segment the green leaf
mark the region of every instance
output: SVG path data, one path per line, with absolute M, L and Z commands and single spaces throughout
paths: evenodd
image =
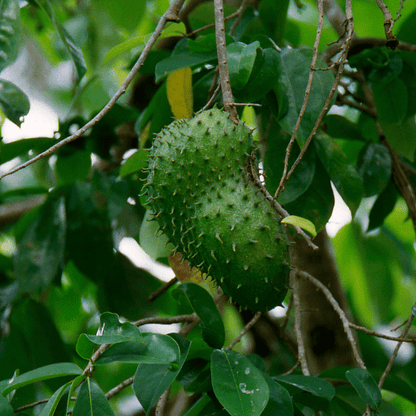
M 83 77 L 87 70 L 87 69 L 83 54 L 81 50 L 75 43 L 69 34 L 63 26 L 58 20 L 52 7 L 49 0 L 35 0 L 39 5 L 45 12 L 51 20 L 59 36 L 70 56 L 75 66 L 79 81 Z
M 80 390 L 77 396 L 72 414 L 74 416 L 115 416 L 105 395 L 95 382 L 94 382 L 88 377 L 81 386 Z
M 365 141 L 365 139 L 362 135 L 361 131 L 358 125 L 352 122 L 346 118 L 340 115 L 335 114 L 331 114 L 326 116 L 324 120 L 326 127 L 326 132 L 330 137 L 336 138 L 352 140 Z
M 387 185 L 385 189 L 380 194 L 377 198 L 373 205 L 369 214 L 369 222 L 367 232 L 371 231 L 381 226 L 386 218 L 393 210 L 398 198 L 398 191 L 392 180 Z
M 382 402 L 381 392 L 376 383 L 374 379 L 368 371 L 360 368 L 354 368 L 346 372 L 346 376 L 348 380 L 352 385 L 358 394 L 360 398 L 366 402 L 371 408 L 375 410 L 379 408 Z
M 78 375 L 82 374 L 82 370 L 76 364 L 70 363 L 58 363 L 44 366 L 28 372 L 16 377 L 12 383 L 8 384 L 8 386 L 1 392 L 4 397 L 12 391 L 40 381 L 66 376 Z
M 27 115 L 30 109 L 30 103 L 28 98 L 24 92 L 14 84 L 12 82 L 0 79 L 0 108 L 4 113 L 7 118 L 19 127 L 23 121 L 23 117 Z
M 201 327 L 202 337 L 207 344 L 214 348 L 223 348 L 225 337 L 225 331 L 223 322 L 221 316 L 213 299 L 209 293 L 202 287 L 193 283 L 184 283 L 174 290 L 172 294 L 179 302 L 183 296 L 187 299 L 192 308 L 201 320 Z
M 136 341 L 141 342 L 143 339 L 141 332 L 136 326 L 129 322 L 120 323 L 118 315 L 110 312 L 106 312 L 100 315 L 100 325 L 97 331 L 98 335 L 81 334 L 77 341 L 76 350 L 81 357 L 85 359 L 89 359 L 95 347 L 95 344 L 99 345 L 106 344 L 112 344 L 129 341 Z
M 3 0 L 0 4 L 0 31 L 1 35 L 0 40 L 0 72 L 5 68 L 15 61 L 17 57 L 21 36 L 20 9 L 19 2 L 16 0 Z
M 56 143 L 55 139 L 45 138 L 35 138 L 31 139 L 24 139 L 8 143 L 0 142 L 0 160 L 2 164 L 16 157 L 21 156 L 26 156 L 29 151 L 41 152 L 47 149 Z
M 335 140 L 325 134 L 319 134 L 315 136 L 315 146 L 318 155 L 336 188 L 354 216 L 360 204 L 363 194 L 363 185 L 359 175 L 352 165 L 349 164 L 345 155 L 336 143 Z
M 227 48 L 227 56 L 230 80 L 232 87 L 238 90 L 242 89 L 247 84 L 253 69 L 258 52 L 258 50 L 262 56 L 262 51 L 260 47 L 260 42 L 256 41 L 248 45 L 240 42 L 231 43 Z
M 126 159 L 120 168 L 120 177 L 123 178 L 132 174 L 140 171 L 147 166 L 148 154 L 148 149 L 140 149 L 134 153 Z
M 289 216 L 282 219 L 281 223 L 289 224 L 298 226 L 307 231 L 314 237 L 317 235 L 316 229 L 314 224 L 310 221 L 304 218 L 292 215 Z
M 59 185 L 66 185 L 71 184 L 77 181 L 86 181 L 91 169 L 91 152 L 83 150 L 79 150 L 69 153 L 71 154 L 58 154 L 56 162 L 54 166 L 58 181 Z
M 331 400 L 335 394 L 335 388 L 328 382 L 320 378 L 311 376 L 295 375 L 289 375 L 285 376 L 274 376 L 273 379 L 281 383 L 288 384 L 310 393 L 318 397 Z
M 180 358 L 180 353 L 178 344 L 169 336 L 161 334 L 143 333 L 143 341 L 131 341 L 123 342 L 112 345 L 95 361 L 94 365 L 104 365 L 115 361 L 120 362 L 151 364 L 163 364 L 171 365 L 176 370 L 179 364 Z
M 171 334 L 170 336 L 178 343 L 180 351 L 180 359 L 178 368 L 173 372 L 170 364 L 139 364 L 134 375 L 133 387 L 134 393 L 145 411 L 146 414 L 148 414 L 160 397 L 172 383 L 176 378 L 185 362 L 188 354 L 191 343 L 179 334 Z
M 270 397 L 267 405 L 262 414 L 262 416 L 294 416 L 294 410 L 291 396 L 287 390 L 269 376 L 263 373 L 263 376 L 268 384 L 270 393 Z
M 394 123 L 390 123 L 380 118 L 378 120 L 383 132 L 387 139 L 390 145 L 401 155 L 405 157 L 413 163 L 416 149 L 416 122 L 414 117 L 411 117 L 404 122 L 400 124 Z
M 1 395 L 0 396 L 0 414 L 3 416 L 14 416 L 14 412 L 13 408 L 6 398 Z
M 169 57 L 161 61 L 156 65 L 155 74 L 155 81 L 158 82 L 163 77 L 176 70 L 188 67 L 193 67 L 204 64 L 208 63 L 217 59 L 216 51 L 205 53 L 191 53 L 186 43 L 184 47 L 178 54 L 173 54 Z
M 211 364 L 212 382 L 214 393 L 219 401 L 230 414 L 232 416 L 259 416 L 265 408 L 269 399 L 269 389 L 268 385 L 260 371 L 256 368 L 250 360 L 235 351 L 218 350 L 214 350 L 212 354 Z
M 37 216 L 26 231 L 18 245 L 16 255 L 14 259 L 15 274 L 20 286 L 25 292 L 35 294 L 41 293 L 54 278 L 60 267 L 64 254 L 66 227 L 65 209 L 63 198 L 53 199 L 51 198 L 42 206 Z
M 383 191 L 390 179 L 392 170 L 392 160 L 389 151 L 384 145 L 377 143 L 369 143 L 361 150 L 357 163 L 357 170 L 363 183 L 364 189 L 364 196 L 369 197 L 378 194 Z
M 110 17 L 118 26 L 127 30 L 131 32 L 136 29 L 140 21 L 143 17 L 145 13 L 146 9 L 146 2 L 139 1 L 137 2 L 132 2 L 129 0 L 118 0 L 116 3 L 112 0 L 100 0 L 100 6 L 105 9 Z
M 66 390 L 72 383 L 72 381 L 70 381 L 59 388 L 52 396 L 47 403 L 43 408 L 41 413 L 40 416 L 53 416 L 62 397 Z
M 302 106 L 309 75 L 312 56 L 312 50 L 308 49 L 284 49 L 281 55 L 285 71 L 280 74 L 280 81 L 289 98 L 289 108 L 287 113 L 277 121 L 287 133 L 292 134 L 297 121 L 300 110 Z M 332 87 L 334 78 L 330 71 L 315 71 L 307 106 L 296 137 L 301 148 L 304 145 L 323 107 L 327 97 Z M 321 58 L 317 60 L 317 67 L 327 67 Z
M 400 78 L 396 78 L 387 84 L 372 83 L 372 88 L 374 103 L 376 107 L 378 119 L 386 123 L 402 124 L 407 113 L 408 103 L 408 97 L 407 88 L 404 82 Z

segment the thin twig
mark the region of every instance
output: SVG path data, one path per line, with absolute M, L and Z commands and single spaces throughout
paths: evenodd
M 254 168 L 252 163 L 250 163 L 250 168 L 252 177 L 257 186 L 258 186 L 266 198 L 273 206 L 279 215 L 283 218 L 288 217 L 290 214 L 273 198 L 261 182 Z M 303 229 L 298 226 L 291 224 L 291 226 L 296 230 L 297 234 L 304 238 L 308 245 L 310 247 L 314 250 L 318 250 L 320 248 L 313 243 L 311 239 L 303 230 Z
M 243 0 L 240 7 L 237 11 L 237 16 L 235 21 L 229 31 L 231 36 L 233 36 L 235 31 L 235 30 L 239 24 L 244 13 L 246 9 L 249 4 L 250 0 Z
M 398 41 L 395 35 L 393 34 L 392 30 L 394 25 L 394 21 L 388 7 L 387 7 L 383 1 L 384 0 L 376 0 L 376 2 L 378 6 L 382 12 L 384 17 L 384 24 L 385 34 L 387 42 L 386 46 L 394 49 L 397 47 Z
M 224 104 L 224 108 L 230 115 L 231 120 L 236 124 L 238 124 L 238 117 L 234 102 L 229 76 L 226 47 L 224 18 L 223 0 L 214 0 L 215 26 L 216 40 L 218 60 L 220 81 Z
M 410 338 L 396 337 L 390 336 L 374 331 L 368 329 L 364 327 L 357 325 L 353 323 L 349 322 L 349 326 L 354 329 L 361 331 L 367 334 L 371 335 L 388 340 L 396 341 L 399 342 L 416 343 L 416 338 Z
M 299 296 L 298 294 L 299 290 L 299 282 L 296 275 L 296 271 L 294 269 L 291 273 L 292 285 L 293 289 L 294 311 L 294 326 L 298 347 L 298 359 L 301 366 L 302 372 L 305 375 L 311 375 L 307 364 L 306 353 L 303 340 L 301 328 L 301 308 Z
M 281 376 L 284 376 L 289 375 L 295 372 L 298 367 L 299 367 L 300 363 L 299 359 L 294 366 L 289 370 L 286 372 L 281 374 Z
M 20 412 L 34 407 L 48 402 L 50 400 L 48 399 L 44 399 L 37 401 L 23 406 L 18 408 L 14 409 L 14 413 L 18 413 Z
M 244 327 L 235 340 L 230 343 L 226 349 L 231 350 L 236 344 L 240 342 L 242 338 L 255 324 L 258 321 L 262 314 L 261 312 L 257 312 L 253 317 Z
M 122 382 L 118 385 L 116 386 L 112 389 L 108 391 L 105 395 L 106 398 L 109 399 L 113 397 L 113 396 L 117 394 L 125 388 L 132 384 L 134 380 L 134 376 L 132 376 Z
M 280 324 L 280 329 L 284 330 L 286 327 L 289 321 L 290 315 L 293 305 L 293 292 L 290 297 L 289 302 L 284 319 L 281 325 Z
M 141 319 L 137 321 L 133 322 L 133 325 L 139 327 L 143 325 L 150 324 L 159 324 L 166 325 L 178 323 L 182 323 L 187 322 L 187 323 L 195 321 L 196 318 L 194 314 L 190 314 L 186 315 L 180 315 L 172 317 L 167 318 L 155 317 L 150 317 Z
M 398 354 L 400 348 L 403 342 L 404 341 L 399 341 L 396 346 L 386 368 L 381 377 L 378 384 L 379 388 L 381 389 L 383 385 L 386 378 L 391 370 L 391 369 Z M 407 323 L 401 335 L 401 338 L 405 338 L 411 327 L 414 317 L 413 313 L 410 313 Z
M 357 363 L 361 368 L 366 368 L 364 363 L 358 351 L 357 345 L 353 335 L 350 328 L 349 322 L 344 311 L 341 308 L 327 287 L 314 277 L 308 273 L 304 271 L 296 270 L 296 275 L 310 282 L 322 291 L 325 296 L 341 320 L 344 328 L 344 330 L 351 345 L 354 356 Z
M 165 412 L 164 413 L 165 408 L 170 392 L 170 385 L 167 390 L 161 395 L 158 402 L 156 406 L 155 412 L 155 416 L 163 416 Z
M 56 144 L 48 149 L 24 163 L 1 175 L 0 178 L 1 179 L 26 167 L 41 159 L 49 156 L 56 152 L 60 148 L 69 143 L 79 138 L 88 130 L 100 121 L 110 110 L 121 96 L 125 93 L 127 88 L 145 61 L 152 47 L 163 30 L 165 24 L 169 21 L 179 21 L 178 13 L 182 6 L 185 0 L 175 0 L 163 15 L 160 20 L 155 30 L 149 40 L 146 44 L 139 58 L 118 90 L 99 113 L 76 132 L 72 135 L 60 141 Z
M 302 105 L 300 110 L 299 115 L 292 134 L 287 147 L 285 157 L 284 164 L 284 168 L 280 182 L 278 187 L 274 195 L 275 200 L 283 189 L 284 185 L 288 178 L 287 173 L 289 165 L 289 159 L 292 147 L 296 139 L 296 136 L 305 113 L 311 90 L 314 75 L 314 71 L 316 63 L 318 56 L 318 49 L 320 41 L 324 21 L 323 0 L 318 0 L 319 19 L 317 32 L 313 49 L 313 55 L 312 59 L 309 73 L 308 80 Z
M 151 294 L 148 298 L 148 302 L 152 302 L 153 301 L 164 293 L 171 287 L 178 282 L 178 278 L 176 276 L 173 278 Z

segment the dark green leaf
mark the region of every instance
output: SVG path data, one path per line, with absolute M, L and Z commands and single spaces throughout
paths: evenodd
M 211 362 L 212 384 L 215 395 L 219 401 L 230 414 L 232 416 L 257 416 L 261 414 L 267 405 L 269 398 L 269 389 L 268 385 L 260 371 L 254 366 L 250 360 L 235 351 L 230 351 L 214 350 L 212 356 Z
M 217 49 L 215 33 L 211 33 L 206 35 L 197 37 L 195 40 L 187 39 L 187 47 L 191 53 L 209 53 L 216 52 Z M 235 42 L 233 37 L 226 33 L 226 45 L 228 45 Z
M 76 349 L 77 353 L 84 359 L 89 359 L 96 345 L 111 344 L 128 341 L 136 341 L 141 342 L 143 338 L 139 328 L 128 322 L 120 323 L 118 315 L 108 312 L 101 314 L 100 325 L 97 331 L 97 335 L 81 334 L 77 342 Z
M 331 216 L 334 204 L 334 197 L 329 177 L 319 160 L 317 160 L 316 163 L 315 173 L 311 184 L 307 190 L 302 195 L 292 202 L 285 205 L 286 210 L 292 215 L 296 215 L 310 220 L 315 226 L 318 233 L 325 226 Z
M 26 231 L 18 245 L 17 252 L 14 260 L 15 274 L 21 288 L 26 292 L 34 294 L 40 294 L 54 278 L 60 267 L 64 254 L 66 227 L 65 209 L 63 198 L 48 200 L 39 211 L 38 215 Z
M 0 72 L 12 63 L 13 63 L 17 56 L 19 47 L 21 34 L 20 15 L 20 8 L 18 2 L 15 0 L 3 0 L 0 4 L 0 33 L 2 34 L 0 40 Z
M 46 138 L 34 138 L 32 139 L 24 139 L 16 141 L 9 143 L 0 142 L 0 160 L 2 164 L 16 157 L 21 156 L 26 156 L 29 151 L 42 152 L 57 143 L 54 139 Z
M 306 49 L 285 49 L 281 55 L 284 64 L 285 72 L 281 72 L 280 81 L 289 98 L 289 108 L 287 113 L 277 121 L 287 133 L 292 134 L 298 118 L 299 113 L 303 103 L 306 88 L 308 81 L 312 56 L 312 50 Z M 300 146 L 303 146 L 313 127 L 323 107 L 332 86 L 334 78 L 330 71 L 315 71 L 307 106 L 299 129 L 296 138 Z M 322 60 L 318 58 L 317 66 L 322 67 L 326 66 Z
M 71 184 L 77 181 L 85 181 L 90 173 L 91 165 L 91 153 L 88 151 L 82 151 L 75 151 L 68 155 L 59 154 L 56 161 L 55 165 L 54 165 L 57 176 L 58 182 L 61 185 L 66 185 Z
M 176 378 L 185 362 L 191 343 L 179 334 L 171 334 L 170 336 L 178 343 L 180 351 L 180 359 L 178 368 L 174 371 L 172 369 L 170 364 L 139 364 L 136 370 L 133 383 L 133 387 L 135 394 L 147 415 L 157 402 L 159 398 L 166 390 Z
M 133 32 L 137 27 L 140 21 L 145 14 L 146 6 L 146 2 L 142 2 L 140 1 L 132 3 L 130 0 L 119 0 L 115 2 L 111 0 L 100 0 L 100 6 L 103 7 L 111 18 L 119 27 L 124 28 L 131 32 Z
M 0 109 L 4 112 L 5 116 L 18 126 L 20 126 L 23 121 L 23 117 L 27 115 L 30 109 L 30 103 L 28 98 L 24 92 L 14 84 L 12 82 L 0 79 Z M 0 8 L 2 5 L 0 3 Z
M 357 170 L 363 183 L 364 189 L 364 196 L 369 197 L 378 194 L 383 191 L 390 179 L 392 167 L 392 160 L 389 151 L 384 145 L 376 143 L 369 143 L 362 149 L 357 162 Z
M 177 380 L 184 388 L 185 392 L 188 394 L 195 394 L 209 391 L 212 389 L 210 375 L 210 369 L 208 360 L 197 358 L 195 359 L 188 359 L 182 368 L 181 373 L 178 375 Z
M 38 368 L 34 370 L 28 372 L 16 377 L 12 383 L 8 384 L 8 386 L 1 392 L 4 397 L 12 391 L 40 381 L 66 376 L 78 375 L 82 374 L 82 370 L 76 365 L 72 363 L 60 363 L 56 364 L 53 364 Z
M 282 416 L 294 416 L 294 410 L 291 396 L 287 390 L 269 376 L 263 373 L 263 376 L 268 384 L 270 393 L 270 397 L 267 405 L 262 414 L 262 416 L 273 416 L 277 415 Z
M 121 362 L 150 364 L 160 364 L 171 365 L 176 371 L 180 361 L 180 353 L 178 344 L 171 337 L 161 334 L 143 333 L 143 341 L 130 341 L 118 343 L 111 346 L 95 361 L 95 365 L 104 365 L 116 361 Z
M 346 372 L 346 376 L 349 382 L 350 382 L 361 398 L 363 400 L 373 409 L 377 409 L 380 407 L 382 400 L 381 393 L 373 377 L 366 370 L 359 368 L 354 368 Z
M 52 396 L 47 403 L 43 408 L 41 413 L 40 416 L 53 416 L 60 401 L 67 388 L 71 385 L 72 381 L 70 381 L 59 388 Z
M 391 180 L 381 194 L 378 196 L 371 209 L 369 216 L 369 224 L 367 230 L 367 232 L 371 231 L 381 226 L 388 215 L 392 212 L 397 201 L 398 196 L 398 192 L 396 187 Z
M 71 37 L 66 30 L 58 20 L 52 7 L 49 0 L 35 0 L 43 9 L 51 20 L 59 36 L 70 56 L 75 66 L 79 81 L 83 77 L 87 69 L 83 54 L 81 50 L 75 43 Z
M 0 414 L 3 416 L 14 416 L 14 412 L 13 408 L 6 398 L 1 395 L 0 396 Z
M 345 155 L 336 143 L 334 139 L 324 134 L 316 135 L 315 146 L 319 157 L 331 179 L 341 196 L 351 211 L 353 217 L 354 216 L 363 196 L 363 185 L 360 177 L 354 167 L 349 164 Z
M 335 394 L 335 390 L 333 386 L 328 382 L 324 380 L 317 377 L 298 375 L 289 375 L 285 376 L 274 376 L 273 379 L 281 383 L 288 384 L 295 387 L 319 397 L 326 399 L 332 399 Z
M 383 120 L 383 122 L 388 123 L 401 124 L 404 120 L 407 113 L 408 99 L 408 94 L 406 85 L 401 79 L 396 78 L 387 84 L 372 83 L 372 88 L 374 103 L 376 107 L 378 119 Z
M 216 305 L 211 296 L 205 289 L 198 285 L 193 283 L 184 283 L 174 290 L 173 295 L 178 301 L 184 295 L 192 308 L 201 320 L 202 337 L 206 343 L 214 348 L 220 348 L 224 345 L 225 335 L 224 325 L 220 314 Z
M 405 157 L 410 161 L 414 161 L 414 157 L 416 148 L 416 122 L 414 117 L 411 117 L 404 122 L 400 124 L 390 123 L 381 118 L 378 120 L 383 132 L 387 139 L 390 145 L 401 155 Z
M 343 139 L 364 141 L 365 139 L 362 135 L 361 131 L 358 125 L 352 122 L 346 118 L 340 115 L 335 114 L 331 114 L 326 116 L 324 120 L 326 125 L 326 133 L 330 136 L 334 138 L 338 138 Z
M 104 394 L 97 384 L 88 377 L 81 386 L 80 390 L 77 396 L 72 414 L 74 416 L 114 416 L 114 413 L 111 408 L 109 403 Z
M 227 48 L 227 56 L 230 80 L 232 87 L 241 90 L 247 83 L 249 79 L 255 63 L 258 50 L 261 56 L 262 55 L 262 51 L 260 47 L 260 43 L 257 41 L 247 45 L 240 42 L 231 43 Z
M 144 149 L 140 149 L 134 153 L 124 161 L 120 168 L 120 177 L 123 178 L 136 172 L 140 171 L 147 166 L 148 150 Z
M 264 168 L 266 175 L 266 187 L 273 196 L 280 182 L 284 167 L 284 162 L 287 146 L 289 142 L 289 136 L 281 130 L 275 121 L 273 120 L 267 133 L 267 149 L 264 161 Z M 279 194 L 278 202 L 284 205 L 295 200 L 305 192 L 309 187 L 313 180 L 315 172 L 315 150 L 311 146 L 306 152 L 301 161 L 294 171 L 292 175 L 285 185 L 284 191 Z M 292 147 L 289 162 L 289 167 L 293 164 L 300 152 L 298 144 L 294 143 Z

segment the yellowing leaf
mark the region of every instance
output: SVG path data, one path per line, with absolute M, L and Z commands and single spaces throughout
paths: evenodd
M 284 223 L 293 225 L 298 226 L 306 231 L 308 231 L 314 238 L 317 234 L 316 229 L 314 224 L 310 221 L 305 218 L 291 215 L 293 216 L 284 217 L 286 218 L 282 219 L 281 223 Z
M 167 94 L 169 103 L 173 114 L 175 118 L 180 119 L 185 117 L 188 118 L 192 117 L 193 111 L 192 75 L 191 68 L 187 67 L 182 69 L 177 70 L 169 74 L 167 78 Z

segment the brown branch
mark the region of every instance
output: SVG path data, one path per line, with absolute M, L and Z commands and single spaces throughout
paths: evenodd
M 229 75 L 227 58 L 225 34 L 223 0 L 214 0 L 215 24 L 216 41 L 218 60 L 220 81 L 224 104 L 224 108 L 230 115 L 231 120 L 236 124 L 238 124 L 238 117 L 235 105 L 230 82 Z
M 376 0 L 376 2 L 378 6 L 382 12 L 384 17 L 384 27 L 386 39 L 387 41 L 386 46 L 389 48 L 394 49 L 397 47 L 398 43 L 397 37 L 393 34 L 392 30 L 395 22 L 394 21 L 390 12 L 388 8 L 383 1 L 384 0 Z
M 152 302 L 164 293 L 171 287 L 178 282 L 178 278 L 176 277 L 175 277 L 170 280 L 170 281 L 166 283 L 158 289 L 151 294 L 150 294 L 148 298 L 148 302 Z
M 386 368 L 381 377 L 378 384 L 379 388 L 381 389 L 383 385 L 385 380 L 389 373 L 398 354 L 400 348 L 403 342 L 404 341 L 399 341 L 395 348 Z M 410 313 L 407 323 L 401 335 L 401 338 L 405 338 L 411 327 L 414 317 L 413 313 Z
M 399 342 L 416 343 L 416 338 L 410 338 L 396 337 L 390 336 L 374 331 L 368 329 L 364 327 L 357 325 L 353 323 L 349 322 L 349 326 L 354 329 L 358 330 L 367 334 L 370 335 L 385 339 Z M 405 325 L 407 322 L 406 320 Z
M 179 21 L 178 13 L 182 6 L 185 0 L 175 0 L 161 18 L 156 28 L 148 42 L 146 44 L 139 58 L 127 76 L 125 80 L 117 91 L 100 112 L 93 118 L 76 132 L 72 135 L 60 141 L 56 144 L 35 157 L 3 174 L 0 177 L 1 179 L 8 175 L 12 174 L 28 166 L 41 159 L 49 156 L 56 152 L 60 148 L 73 141 L 79 138 L 88 130 L 100 121 L 110 110 L 121 96 L 125 93 L 127 88 L 145 61 L 152 47 L 161 33 L 165 25 L 169 21 Z
M 284 185 L 288 178 L 287 174 L 289 163 L 289 159 L 292 147 L 296 139 L 296 136 L 303 118 L 307 105 L 312 85 L 315 67 L 318 56 L 318 49 L 320 41 L 323 25 L 324 20 L 323 19 L 324 15 L 323 8 L 323 1 L 319 0 L 318 3 L 319 15 L 319 19 L 317 32 L 313 49 L 313 55 L 309 73 L 308 80 L 302 105 L 300 110 L 299 115 L 290 139 L 286 151 L 284 163 L 284 167 L 281 179 L 277 189 L 274 195 L 274 199 L 278 199 L 277 198 L 280 192 L 284 189 Z
M 113 396 L 117 394 L 125 388 L 132 384 L 134 380 L 134 376 L 132 376 L 122 382 L 118 385 L 116 386 L 112 389 L 108 391 L 105 395 L 106 398 L 109 399 L 113 397 Z
M 244 327 L 235 340 L 230 343 L 226 349 L 227 350 L 231 350 L 236 344 L 240 342 L 243 336 L 254 326 L 261 316 L 262 314 L 261 312 L 257 312 L 253 317 Z
M 157 403 L 155 412 L 155 416 L 164 416 L 165 412 L 165 409 L 170 392 L 170 385 L 167 390 L 161 395 Z

